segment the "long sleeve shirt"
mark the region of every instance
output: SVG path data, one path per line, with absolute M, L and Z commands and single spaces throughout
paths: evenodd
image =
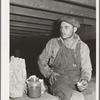
M 52 38 L 54 39 L 49 40 L 47 44 L 46 45 L 46 46 L 40 56 L 39 55 L 38 63 L 40 70 L 44 77 L 48 78 L 51 74 L 53 71 L 50 67 L 50 66 L 53 62 L 55 58 L 60 47 L 58 43 L 56 38 Z M 80 65 L 82 73 L 81 75 L 81 79 L 87 79 L 85 80 L 90 81 L 92 73 L 92 67 L 90 57 L 90 51 L 88 45 L 82 41 L 78 35 L 76 35 L 75 38 L 76 40 L 72 45 L 70 49 L 75 49 L 76 45 L 80 39 L 81 45 L 80 51 L 81 61 L 81 67 Z M 57 38 L 62 40 L 62 42 L 64 41 L 60 38 L 62 37 Z M 68 45 L 66 44 L 65 44 L 66 46 Z

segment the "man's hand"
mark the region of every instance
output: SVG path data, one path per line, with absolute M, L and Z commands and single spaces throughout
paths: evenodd
M 55 72 L 53 72 L 50 76 L 49 81 L 51 85 L 55 83 L 53 82 L 57 80 L 56 78 L 59 74 Z
M 81 90 L 81 92 L 87 88 L 88 84 L 89 83 L 85 80 L 80 80 L 82 81 L 77 82 L 77 86 L 79 90 L 80 92 Z

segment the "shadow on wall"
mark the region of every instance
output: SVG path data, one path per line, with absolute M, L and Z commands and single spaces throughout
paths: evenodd
M 96 40 L 88 40 L 84 42 L 87 43 L 88 47 L 89 45 L 90 50 L 90 54 L 91 60 L 93 71 L 92 72 L 93 76 L 96 76 Z
M 38 77 L 43 78 L 43 77 L 39 70 L 37 62 L 38 58 L 40 54 L 43 50 L 47 42 L 47 40 L 43 40 L 45 41 L 43 42 L 41 41 L 43 41 L 41 38 L 40 40 L 36 39 L 37 40 L 32 39 L 32 41 L 30 38 L 27 40 L 20 39 L 22 40 L 18 43 L 14 41 L 10 43 L 10 56 L 12 56 L 12 55 L 16 57 L 23 58 L 24 58 L 26 63 L 27 77 L 29 77 L 29 76 L 34 74 Z
M 55 21 L 53 25 L 53 29 L 51 33 L 51 37 L 54 38 L 56 38 L 60 36 L 60 22 L 57 21 L 59 20 Z

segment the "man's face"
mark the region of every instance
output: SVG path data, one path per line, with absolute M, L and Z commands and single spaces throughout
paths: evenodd
M 61 22 L 60 30 L 61 34 L 61 37 L 64 39 L 68 39 L 72 37 L 73 36 L 74 28 L 71 24 L 65 22 Z

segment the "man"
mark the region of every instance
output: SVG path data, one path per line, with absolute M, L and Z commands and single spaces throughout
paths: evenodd
M 80 26 L 79 22 L 74 18 L 70 17 L 63 17 L 59 20 L 60 24 L 60 30 L 61 36 L 58 38 L 54 38 L 50 40 L 49 41 L 46 46 L 45 48 L 39 57 L 39 58 L 38 62 L 41 73 L 45 76 L 44 77 L 48 78 L 51 85 L 50 88 L 53 95 L 58 96 L 62 99 L 60 100 L 84 100 L 84 97 L 82 93 L 80 93 L 86 89 L 91 78 L 92 70 L 90 58 L 89 52 L 90 54 L 89 48 L 80 38 L 76 33 L 77 30 Z

